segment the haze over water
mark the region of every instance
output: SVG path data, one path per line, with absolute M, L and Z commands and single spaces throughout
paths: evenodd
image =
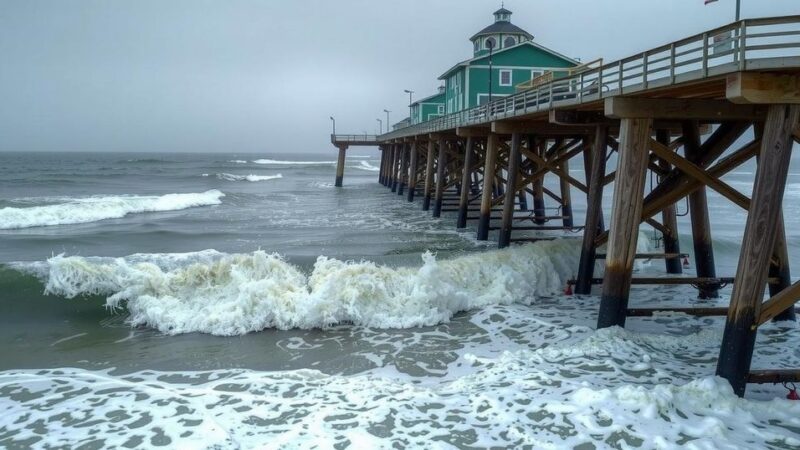
M 0 446 L 19 448 L 48 446 L 225 448 L 280 447 L 413 447 L 654 448 L 796 448 L 800 443 L 800 406 L 784 400 L 781 386 L 751 386 L 746 400 L 736 399 L 725 382 L 713 377 L 722 320 L 663 314 L 650 319 L 630 319 L 627 329 L 594 330 L 598 298 L 564 297 L 561 292 L 577 266 L 579 234 L 568 233 L 561 239 L 495 251 L 495 242 L 476 242 L 473 229 L 455 230 L 452 212 L 437 221 L 377 183 L 378 152 L 350 150 L 343 189 L 333 188 L 334 154 L 181 154 L 0 153 L 0 238 L 3 244 L 0 293 Z M 744 216 L 710 193 L 719 276 L 733 275 Z M 796 367 L 799 362 L 796 327 L 767 326 L 759 335 L 755 367 Z M 633 306 L 697 305 L 692 288 L 635 288 Z M 793 169 L 787 190 L 786 217 L 795 217 L 800 177 Z M 743 168 L 725 179 L 747 193 L 752 169 Z M 639 273 L 664 273 L 661 260 L 637 264 Z M 642 229 L 640 249 L 655 252 L 652 230 Z M 574 192 L 576 221 L 580 223 L 586 207 L 581 196 Z M 790 253 L 798 254 L 799 232 L 789 225 Z M 728 287 L 718 303 L 727 303 Z

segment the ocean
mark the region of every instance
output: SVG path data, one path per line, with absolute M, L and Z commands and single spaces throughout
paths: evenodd
M 378 151 L 349 149 L 343 188 L 334 188 L 335 153 L 194 154 L 124 153 L 0 153 L 0 448 L 404 448 L 669 449 L 800 448 L 800 402 L 785 400 L 787 389 L 779 385 L 750 385 L 745 399 L 736 398 L 728 384 L 714 375 L 724 319 L 661 313 L 651 318 L 629 318 L 627 328 L 594 329 L 600 298 L 563 295 L 566 282 L 576 274 L 580 233 L 546 233 L 555 239 L 496 250 L 496 241 L 476 242 L 474 228 L 455 229 L 455 212 L 436 219 L 378 183 Z M 745 215 L 721 196 L 708 191 L 718 276 L 734 276 Z M 753 368 L 800 368 L 797 324 L 771 323 L 760 329 Z M 700 302 L 691 286 L 633 287 L 631 306 L 726 305 L 731 287 L 717 300 Z M 800 271 L 800 162 L 795 154 L 784 204 L 791 265 Z M 743 166 L 723 179 L 749 195 L 755 166 Z M 659 241 L 650 228 L 640 230 L 640 251 L 658 251 Z M 637 274 L 663 274 L 663 261 L 637 261 Z M 681 251 L 692 254 L 688 217 L 680 216 Z M 583 222 L 585 198 L 573 190 L 575 223 Z M 583 167 L 573 163 L 572 174 L 582 180 Z M 612 190 L 606 189 L 606 224 Z

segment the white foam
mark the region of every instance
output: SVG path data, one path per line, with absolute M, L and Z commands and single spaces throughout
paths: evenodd
M 114 308 L 126 305 L 132 325 L 146 325 L 170 334 L 201 332 L 219 335 L 237 335 L 269 328 L 315 328 L 345 323 L 384 328 L 403 328 L 431 325 L 450 320 L 454 313 L 489 305 L 531 301 L 537 297 L 560 291 L 576 266 L 579 254 L 578 242 L 573 240 L 555 240 L 439 261 L 430 253 L 422 254 L 423 264 L 418 267 L 391 268 L 368 262 L 347 262 L 324 257 L 318 258 L 309 276 L 277 255 L 259 251 L 249 254 L 226 255 L 212 261 L 203 261 L 176 268 L 168 268 L 147 262 L 133 262 L 130 258 L 96 259 L 60 255 L 49 259 L 46 292 L 71 298 L 83 294 L 107 294 L 107 306 Z
M 230 160 L 227 162 L 231 163 L 242 164 L 247 164 L 247 161 L 245 160 Z
M 290 161 L 284 160 L 262 159 L 258 159 L 251 162 L 264 165 L 325 165 L 336 164 L 336 161 Z
M 373 165 L 366 161 L 363 160 L 358 162 L 361 163 L 353 168 L 364 170 L 372 172 L 376 172 L 380 170 L 380 168 Z
M 63 198 L 62 203 L 22 208 L 7 207 L 0 209 L 0 229 L 14 229 L 45 226 L 86 223 L 115 218 L 119 218 L 135 213 L 181 210 L 194 207 L 220 204 L 224 194 L 218 190 L 211 190 L 201 193 L 192 193 L 170 194 L 159 196 L 141 196 L 129 195 L 107 196 L 98 196 L 83 198 Z
M 218 173 L 216 175 L 218 179 L 228 181 L 245 181 L 254 182 L 265 181 L 283 178 L 282 174 L 270 175 L 257 175 L 253 174 L 245 175 L 238 175 L 226 173 Z

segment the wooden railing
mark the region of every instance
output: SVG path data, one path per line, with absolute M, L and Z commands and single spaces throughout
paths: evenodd
M 800 15 L 743 20 L 677 41 L 616 61 L 569 76 L 562 77 L 486 104 L 377 136 L 380 141 L 401 137 L 453 129 L 457 127 L 486 124 L 494 120 L 525 115 L 555 108 L 593 102 L 607 97 L 633 93 L 738 71 L 771 69 L 800 68 Z
M 361 143 L 378 142 L 378 136 L 374 135 L 362 134 L 331 134 L 331 142 L 335 144 L 338 143 L 353 143 L 357 142 Z

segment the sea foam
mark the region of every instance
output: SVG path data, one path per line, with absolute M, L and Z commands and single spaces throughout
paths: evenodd
M 560 291 L 577 265 L 579 248 L 575 240 L 555 240 L 438 261 L 431 253 L 422 254 L 422 266 L 392 268 L 369 262 L 348 262 L 320 256 L 309 275 L 275 254 L 258 251 L 248 254 L 234 254 L 178 267 L 171 267 L 123 258 L 96 259 L 61 255 L 49 259 L 45 292 L 70 298 L 87 294 L 107 295 L 107 306 L 114 308 L 125 306 L 130 313 L 129 322 L 135 326 L 145 325 L 170 334 L 200 332 L 218 335 L 237 335 L 267 329 L 318 328 L 344 323 L 383 328 L 403 328 L 432 325 L 447 321 L 456 313 L 489 305 L 532 301 L 536 298 Z
M 218 173 L 216 175 L 218 179 L 226 181 L 245 181 L 254 182 L 265 181 L 283 178 L 282 174 L 270 175 L 257 175 L 253 174 L 245 175 L 240 175 L 225 173 Z
M 159 196 L 141 196 L 129 195 L 107 196 L 97 196 L 82 198 L 60 198 L 60 203 L 22 208 L 8 207 L 0 209 L 0 229 L 15 229 L 44 226 L 85 223 L 123 217 L 129 214 L 137 213 L 182 210 L 193 207 L 215 205 L 220 204 L 224 194 L 218 190 L 211 190 L 201 193 L 190 193 L 170 194 Z
M 327 165 L 336 164 L 336 161 L 292 161 L 284 160 L 262 159 L 258 159 L 251 162 L 264 165 Z

